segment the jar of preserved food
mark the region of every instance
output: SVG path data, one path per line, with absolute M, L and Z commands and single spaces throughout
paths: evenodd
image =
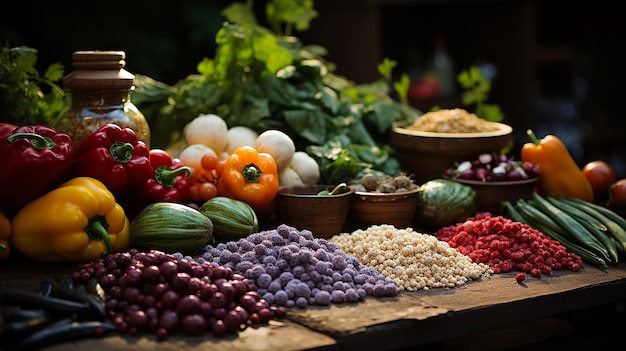
M 70 135 L 76 145 L 89 135 L 105 124 L 113 123 L 125 128 L 131 128 L 137 135 L 138 139 L 143 141 L 150 147 L 150 130 L 146 118 L 130 100 L 130 93 L 134 87 L 134 75 L 124 69 L 125 63 L 125 51 L 75 51 L 72 57 L 74 70 L 63 78 L 63 86 L 69 90 L 70 96 L 70 103 L 69 110 L 61 116 L 55 124 L 55 128 Z

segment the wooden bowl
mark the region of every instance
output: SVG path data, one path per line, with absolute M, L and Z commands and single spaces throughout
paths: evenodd
M 453 166 L 457 162 L 476 158 L 481 153 L 497 152 L 513 143 L 512 127 L 508 125 L 494 122 L 497 130 L 489 132 L 473 133 L 444 133 L 424 132 L 403 128 L 397 121 L 392 127 L 389 144 L 394 148 L 398 161 L 408 170 L 414 174 L 415 183 L 421 184 L 433 179 L 442 177 L 444 171 Z
M 532 200 L 532 195 L 540 177 L 535 177 L 516 181 L 496 181 L 486 182 L 475 180 L 451 179 L 460 183 L 471 186 L 476 192 L 475 202 L 477 211 L 481 212 L 488 211 L 495 215 L 502 214 L 501 205 L 502 201 L 509 201 L 513 203 L 519 199 Z
M 296 228 L 299 230 L 307 229 L 311 231 L 315 237 L 324 238 L 326 239 L 342 232 L 345 226 L 351 203 L 351 198 L 355 191 L 351 188 L 347 191 L 339 194 L 328 196 L 317 196 L 319 192 L 325 190 L 332 191 L 335 186 L 329 185 L 300 185 L 296 186 L 281 186 L 276 197 L 276 208 L 278 219 L 284 223 Z
M 356 191 L 352 196 L 348 220 L 352 229 L 365 229 L 373 225 L 391 224 L 398 228 L 404 228 L 412 226 L 416 211 L 418 202 L 418 196 L 419 188 L 417 188 L 406 192 L 394 193 L 364 192 Z

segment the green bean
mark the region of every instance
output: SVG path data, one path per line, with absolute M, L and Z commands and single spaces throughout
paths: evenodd
M 521 212 L 529 217 L 534 219 L 539 222 L 539 225 L 543 228 L 547 226 L 554 231 L 558 232 L 564 235 L 569 235 L 566 230 L 557 223 L 554 220 L 539 209 L 531 202 L 527 202 L 521 198 L 517 203 L 517 204 Z M 570 240 L 575 239 L 570 236 Z
M 615 244 L 610 239 L 610 234 L 606 232 L 608 229 L 604 224 L 599 222 L 597 218 L 588 213 L 587 211 L 563 201 L 555 197 L 549 196 L 545 198 L 551 203 L 557 207 L 571 215 L 575 219 L 576 219 L 605 247 L 608 252 L 612 262 L 619 262 L 619 256 Z M 598 229 L 603 227 L 605 231 Z
M 570 233 L 579 240 L 582 245 L 598 255 L 603 259 L 608 262 L 610 259 L 608 251 L 596 237 L 592 234 L 581 224 L 567 213 L 555 206 L 540 195 L 536 193 L 533 193 L 534 202 L 541 210 L 566 229 Z
M 583 200 L 571 198 L 566 198 L 563 200 L 571 203 L 575 203 L 586 207 L 586 210 L 592 215 L 603 222 L 607 227 L 609 232 L 622 246 L 626 251 L 626 219 L 609 209 Z
M 524 219 L 517 209 L 514 206 L 511 202 L 511 201 L 506 200 L 501 202 L 501 205 L 508 217 L 514 221 L 522 223 L 525 223 Z

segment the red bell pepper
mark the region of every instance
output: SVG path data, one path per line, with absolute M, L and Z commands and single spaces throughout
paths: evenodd
M 190 193 L 191 183 L 188 179 L 192 173 L 192 169 L 184 164 L 177 158 L 173 158 L 165 151 L 161 149 L 151 149 L 149 153 L 150 162 L 153 169 L 153 175 L 133 193 L 121 200 L 121 202 L 126 211 L 127 215 L 132 218 L 136 215 L 146 206 L 152 203 L 165 201 L 166 202 L 174 202 L 186 204 L 190 201 L 191 197 Z
M 81 141 L 76 147 L 74 159 L 74 176 L 86 176 L 98 179 L 113 193 L 116 198 L 120 198 L 142 186 L 151 176 L 153 171 L 149 157 L 149 147 L 142 141 L 138 140 L 136 133 L 131 128 L 123 128 L 114 124 L 108 124 L 101 127 Z
M 10 124 L 0 124 L 0 182 L 2 189 L 0 193 L 0 207 L 6 212 L 7 216 L 12 217 L 25 205 L 48 192 L 69 179 L 71 172 L 74 153 L 74 145 L 70 136 L 51 127 L 43 125 L 21 126 L 17 127 Z

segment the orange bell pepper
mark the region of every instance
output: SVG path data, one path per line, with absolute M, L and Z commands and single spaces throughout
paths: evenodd
M 274 199 L 278 192 L 279 185 L 276 162 L 270 154 L 261 152 L 250 146 L 242 146 L 237 149 L 227 158 L 219 175 L 218 184 L 218 193 L 222 196 L 228 197 L 245 202 L 257 211 L 265 208 Z
M 4 260 L 8 258 L 10 254 L 10 245 L 11 233 L 12 229 L 11 226 L 11 222 L 4 212 L 0 208 L 0 260 Z
M 540 174 L 537 192 L 541 195 L 551 195 L 569 197 L 581 199 L 592 203 L 594 199 L 594 194 L 591 185 L 583 174 L 581 169 L 572 157 L 564 143 L 557 137 L 553 135 L 548 135 L 539 140 L 530 129 L 527 132 L 530 142 L 523 145 L 521 152 L 521 161 L 530 162 L 538 166 L 540 170 Z

